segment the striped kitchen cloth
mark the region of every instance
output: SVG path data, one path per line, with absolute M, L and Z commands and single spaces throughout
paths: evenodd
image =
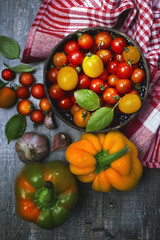
M 72 32 L 79 29 L 89 27 L 106 27 L 113 28 L 117 23 L 121 14 L 126 11 L 126 17 L 121 30 L 134 40 L 135 40 L 142 50 L 148 62 L 150 69 L 151 81 L 149 94 L 145 104 L 135 119 L 131 121 L 123 131 L 127 137 L 136 144 L 139 150 L 139 157 L 144 167 L 155 168 L 160 168 L 160 1 L 158 0 L 77 0 L 44 0 L 31 27 L 23 53 L 22 62 L 29 63 L 46 58 L 55 45 L 67 35 Z

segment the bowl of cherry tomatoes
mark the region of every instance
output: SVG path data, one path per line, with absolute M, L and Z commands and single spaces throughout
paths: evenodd
M 125 34 L 117 30 L 103 27 L 95 27 L 93 28 L 86 28 L 75 31 L 67 36 L 55 46 L 46 60 L 44 68 L 44 83 L 46 94 L 49 100 L 53 110 L 57 117 L 71 127 L 81 131 L 94 132 L 105 132 L 121 128 L 127 124 L 135 117 L 142 107 L 147 96 L 149 88 L 150 77 L 148 64 L 139 46 L 129 37 Z

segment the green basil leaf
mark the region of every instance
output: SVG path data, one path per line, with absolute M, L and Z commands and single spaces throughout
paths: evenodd
M 110 125 L 111 121 L 112 122 L 114 115 L 114 108 L 102 107 L 101 107 L 92 114 L 87 124 L 86 128 L 86 132 L 90 132 L 102 130 L 103 129 Z
M 18 43 L 14 40 L 11 38 L 4 36 L 0 36 L 0 53 L 5 57 L 9 59 L 15 59 L 19 58 L 20 49 Z
M 81 89 L 79 90 L 78 90 L 74 92 L 74 96 L 77 102 L 80 106 L 86 110 L 91 111 L 92 111 L 100 107 L 100 103 L 99 98 L 97 94 L 91 90 L 85 89 Z
M 6 83 L 1 80 L 0 81 L 0 88 L 1 88 L 8 84 L 8 82 Z
M 13 67 L 8 66 L 5 62 L 4 65 L 11 70 L 15 72 L 31 72 L 35 70 L 36 68 L 37 67 L 33 68 L 25 64 L 20 64 Z
M 5 127 L 5 134 L 8 141 L 8 145 L 12 139 L 13 140 L 14 140 L 20 137 L 21 137 L 24 132 L 26 128 L 26 120 L 25 116 L 19 115 L 21 114 L 18 114 L 14 115 L 14 116 L 10 118 Z

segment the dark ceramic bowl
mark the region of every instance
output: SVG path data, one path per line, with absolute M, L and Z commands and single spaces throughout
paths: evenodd
M 51 68 L 52 64 L 52 59 L 53 55 L 57 52 L 63 52 L 65 43 L 71 40 L 77 40 L 78 36 L 77 38 L 78 33 L 87 33 L 93 36 L 95 36 L 98 32 L 103 31 L 108 31 L 108 32 L 113 34 L 116 36 L 121 36 L 126 39 L 127 43 L 127 45 L 131 45 L 137 47 L 139 50 L 141 54 L 141 58 L 139 62 L 139 66 L 145 71 L 145 80 L 140 84 L 141 88 L 140 87 L 139 93 L 143 100 L 142 101 L 142 108 L 145 100 L 147 97 L 149 86 L 150 79 L 149 68 L 146 60 L 143 54 L 143 53 L 137 44 L 129 37 L 125 34 L 117 30 L 103 27 L 95 27 L 93 28 L 88 28 L 80 29 L 68 35 L 61 41 L 56 45 L 49 55 L 45 63 L 44 70 L 44 81 L 45 91 L 48 98 L 51 104 L 53 111 L 58 118 L 59 118 L 69 126 L 80 131 L 85 132 L 85 128 L 82 128 L 78 127 L 74 124 L 72 115 L 68 112 L 66 112 L 62 110 L 57 106 L 57 102 L 55 100 L 51 99 L 48 93 L 50 85 L 52 84 L 47 81 L 47 73 L 50 68 Z M 131 121 L 136 116 L 138 112 L 131 114 L 125 114 L 118 111 L 115 111 L 114 118 L 110 126 L 98 132 L 107 132 L 113 130 L 119 129 L 123 127 Z

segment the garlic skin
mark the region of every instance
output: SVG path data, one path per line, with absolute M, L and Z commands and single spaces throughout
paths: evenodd
M 42 161 L 49 153 L 48 141 L 46 137 L 42 135 L 31 132 L 26 132 L 28 133 L 24 133 L 20 139 L 18 139 L 15 145 L 16 152 L 18 153 L 18 156 L 21 161 L 25 163 L 32 161 Z
M 55 134 L 52 142 L 52 147 L 50 151 L 51 152 L 55 151 L 56 150 L 63 150 L 67 148 L 71 142 L 70 138 L 67 134 L 59 132 L 60 133 Z
M 51 130 L 57 128 L 57 127 L 53 114 L 53 112 L 50 112 L 45 116 L 44 123 L 46 127 L 47 128 Z

